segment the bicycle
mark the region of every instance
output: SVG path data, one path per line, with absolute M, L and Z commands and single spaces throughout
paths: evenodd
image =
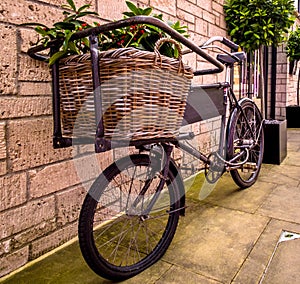
M 246 54 L 238 50 L 238 45 L 223 37 L 213 37 L 199 47 L 156 18 L 142 16 L 138 16 L 119 21 L 76 33 L 74 37 L 78 38 L 90 35 L 92 59 L 98 56 L 93 44 L 98 33 L 129 25 L 142 23 L 153 25 L 163 30 L 189 49 L 182 54 L 194 52 L 213 64 L 214 68 L 195 71 L 195 76 L 222 72 L 226 68 L 225 82 L 199 86 L 207 92 L 216 92 L 221 104 L 220 110 L 221 120 L 220 142 L 218 151 L 214 152 L 207 156 L 182 141 L 186 141 L 194 137 L 194 133 L 183 133 L 173 139 L 169 138 L 146 139 L 130 142 L 139 152 L 124 157 L 114 162 L 103 171 L 94 182 L 85 198 L 80 213 L 78 231 L 79 241 L 82 254 L 89 267 L 100 276 L 113 280 L 122 280 L 135 276 L 159 260 L 167 250 L 174 236 L 178 223 L 179 217 L 185 215 L 185 190 L 180 170 L 171 156 L 175 147 L 181 149 L 205 163 L 205 173 L 207 181 L 213 183 L 228 170 L 236 184 L 242 189 L 252 186 L 257 180 L 262 163 L 264 144 L 263 119 L 259 110 L 250 98 L 237 99 L 230 84 L 230 71 L 234 64 L 242 62 Z M 81 142 L 62 137 L 60 129 L 59 105 L 55 99 L 59 97 L 58 64 L 52 66 L 54 105 L 54 148 L 64 147 Z M 188 101 L 183 124 L 191 124 L 202 119 L 194 108 L 197 101 L 197 94 Z M 95 143 L 98 153 L 114 147 L 101 137 L 103 125 L 99 119 Z M 47 60 L 45 56 L 38 53 L 46 48 L 40 46 L 29 49 L 29 56 L 39 60 Z M 218 49 L 222 51 L 215 58 L 204 51 L 210 48 Z M 230 52 L 212 44 L 218 41 L 234 51 Z M 100 86 L 99 78 L 93 76 L 95 89 Z M 93 74 L 99 74 L 98 65 L 93 63 Z M 52 48 L 58 48 L 52 43 Z

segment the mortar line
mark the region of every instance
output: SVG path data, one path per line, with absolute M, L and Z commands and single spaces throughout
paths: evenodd
M 243 262 L 240 266 L 239 268 L 232 279 L 231 283 L 233 283 L 239 273 L 247 260 L 253 251 L 256 246 L 256 245 L 262 236 L 266 231 L 267 227 L 268 227 L 272 220 L 272 218 L 270 218 L 268 222 L 266 224 L 261 233 L 254 243 L 251 249 L 245 258 Z

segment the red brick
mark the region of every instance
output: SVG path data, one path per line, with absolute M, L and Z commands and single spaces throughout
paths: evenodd
M 112 152 L 108 152 L 98 155 L 94 154 L 71 160 L 47 166 L 43 168 L 29 171 L 29 193 L 31 198 L 36 198 L 45 195 L 57 192 L 64 189 L 80 183 L 83 183 L 90 180 L 94 180 L 108 165 L 112 163 Z
M 17 206 L 26 202 L 26 196 L 27 192 L 26 185 L 27 180 L 26 175 L 25 173 L 21 174 L 17 174 L 8 176 L 0 177 L 0 211 L 16 206 Z
M 53 149 L 52 142 L 52 118 L 39 119 L 41 118 L 33 120 L 21 120 L 11 121 L 8 125 L 8 153 L 10 169 L 14 171 L 36 167 L 44 164 L 51 163 L 71 157 L 71 149 Z
M 223 3 L 218 2 L 214 1 L 212 1 L 212 8 L 213 10 L 219 12 L 217 13 L 223 14 Z
M 115 1 L 107 0 L 101 0 L 103 1 L 99 2 L 98 9 L 98 13 L 101 18 L 112 20 L 118 20 L 123 18 L 123 17 L 122 13 L 129 10 L 126 5 L 125 1 L 121 0 L 113 0 Z M 131 1 L 134 2 L 136 1 Z
M 58 209 L 57 218 L 57 222 L 59 226 L 62 226 L 68 223 L 69 223 L 73 222 L 77 220 L 79 216 L 79 214 L 83 200 L 86 195 L 87 192 L 85 188 L 81 186 L 79 186 L 56 194 L 57 202 L 57 211 Z
M 167 13 L 172 15 L 176 15 L 176 1 L 172 0 L 150 0 L 150 5 L 153 7 L 155 7 L 160 10 L 164 13 Z
M 195 16 L 188 13 L 180 9 L 177 9 L 177 16 L 178 18 L 183 20 L 189 23 L 195 23 Z
M 1 81 L 0 90 L 0 94 L 16 94 L 17 90 L 16 86 L 17 68 L 17 51 L 16 36 L 16 32 L 15 28 L 9 25 L 0 24 L 0 31 L 2 44 L 0 54 L 0 83 Z
M 20 61 L 19 80 L 26 81 L 45 81 L 49 82 L 51 80 L 50 71 L 49 67 L 47 63 L 32 59 L 27 54 L 23 54 L 18 57 L 20 57 Z
M 197 6 L 201 7 L 202 9 L 210 12 L 211 10 L 212 12 L 212 1 L 210 0 L 202 1 L 204 0 L 197 0 Z
M 31 170 L 29 173 L 29 188 L 30 198 L 35 198 L 50 194 L 71 186 L 79 183 L 80 181 L 76 173 L 76 170 L 72 161 L 67 161 L 60 163 L 46 166 L 40 170 Z
M 48 5 L 43 5 L 36 3 L 32 1 L 22 0 L 15 1 L 7 0 L 1 0 L 1 8 L 0 21 L 11 22 L 9 23 L 18 24 L 36 22 L 48 25 L 51 23 L 56 22 L 63 19 L 62 13 L 57 13 L 57 8 L 52 7 Z
M 0 176 L 6 174 L 7 172 L 7 168 L 6 161 L 0 161 Z
M 55 202 L 54 197 L 49 197 L 27 203 L 26 205 L 0 213 L 0 240 L 29 228 L 44 221 L 53 219 L 55 216 Z
M 50 234 L 47 236 L 43 237 L 38 240 L 34 241 L 31 246 L 30 256 L 30 260 L 38 257 L 44 253 L 61 245 L 67 241 L 71 239 L 77 235 L 77 223 L 74 223 L 70 225 Z
M 5 135 L 6 137 L 5 132 L 6 124 L 3 122 L 1 122 L 0 125 L 0 159 L 5 159 L 6 157 L 6 140 Z
M 46 115 L 50 115 L 52 112 L 52 99 L 49 97 L 44 97 L 16 98 L 18 97 L 10 98 L 0 98 L 0 107 L 1 111 L 0 115 L 0 119 L 11 118 L 24 117 L 28 117 Z M 1 136 L 1 129 L 0 134 Z
M 191 14 L 191 15 L 195 15 L 197 17 L 202 18 L 203 10 L 200 6 L 191 3 L 184 0 L 177 0 L 177 7 Z
M 27 246 L 11 254 L 4 257 L 1 257 L 0 276 L 1 277 L 24 265 L 28 261 L 29 253 L 29 247 Z
M 23 246 L 35 240 L 39 239 L 44 236 L 49 234 L 50 232 L 54 232 L 57 228 L 56 218 L 52 218 L 54 219 L 44 221 L 40 223 L 13 236 L 10 240 L 10 247 L 7 249 L 11 250 L 9 251 L 18 249 Z
M 27 96 L 46 95 L 50 96 L 52 95 L 51 84 L 52 83 L 46 82 L 21 82 L 19 86 L 19 94 L 22 95 Z

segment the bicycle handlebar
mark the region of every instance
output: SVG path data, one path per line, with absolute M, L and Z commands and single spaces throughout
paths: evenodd
M 220 42 L 228 47 L 234 51 L 238 51 L 239 49 L 239 45 L 236 44 L 228 39 L 224 37 L 218 36 L 214 36 L 207 40 L 202 46 L 203 47 L 207 46 L 211 44 L 216 41 Z
M 226 46 L 230 48 L 234 51 L 237 52 L 239 49 L 239 45 L 236 44 L 228 39 L 223 37 L 222 43 L 226 45 Z
M 201 75 L 218 73 L 223 72 L 224 66 L 212 56 L 207 53 L 198 46 L 179 33 L 173 29 L 168 25 L 162 21 L 156 18 L 149 16 L 135 16 L 129 18 L 113 22 L 108 23 L 103 25 L 77 32 L 72 35 L 70 40 L 75 40 L 89 36 L 128 26 L 136 24 L 147 24 L 155 26 L 159 28 L 176 40 L 212 64 L 215 68 L 200 70 L 196 71 L 197 75 Z M 47 45 L 40 45 L 30 48 L 28 51 L 29 56 L 35 59 L 42 61 L 47 61 L 49 57 L 39 53 L 51 47 L 56 47 L 62 44 L 63 40 L 56 40 L 58 39 L 50 41 Z M 217 40 L 221 42 L 232 49 L 237 50 L 238 46 L 229 40 L 225 38 L 221 37 L 214 37 L 214 41 Z M 207 42 L 204 44 L 207 45 Z

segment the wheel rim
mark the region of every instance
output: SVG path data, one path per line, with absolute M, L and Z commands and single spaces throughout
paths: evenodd
M 262 161 L 262 153 L 263 143 L 262 138 L 261 119 L 254 106 L 248 107 L 244 108 L 245 118 L 240 112 L 237 119 L 233 139 L 233 148 L 232 157 L 238 155 L 242 151 L 240 146 L 246 143 L 245 141 L 253 141 L 253 137 L 250 130 L 247 126 L 246 120 L 247 120 L 254 134 L 256 143 L 249 151 L 249 155 L 248 162 L 240 169 L 235 170 L 244 182 L 250 182 L 255 179 L 260 169 Z M 246 157 L 246 152 L 245 154 L 236 162 L 243 161 Z
M 98 257 L 103 259 L 112 266 L 116 266 L 120 269 L 127 268 L 143 261 L 147 257 L 155 257 L 153 251 L 163 244 L 162 240 L 167 232 L 174 214 L 170 214 L 173 210 L 172 190 L 168 191 L 167 185 L 162 191 L 158 198 L 155 194 L 156 189 L 160 181 L 159 177 L 160 173 L 152 167 L 148 167 L 148 163 L 140 166 L 133 165 L 122 171 L 111 180 L 103 192 L 95 210 L 93 228 L 93 234 L 94 244 L 99 254 Z M 155 204 L 149 207 L 150 202 L 153 198 L 157 199 Z M 142 189 L 147 182 L 147 190 L 141 195 Z

